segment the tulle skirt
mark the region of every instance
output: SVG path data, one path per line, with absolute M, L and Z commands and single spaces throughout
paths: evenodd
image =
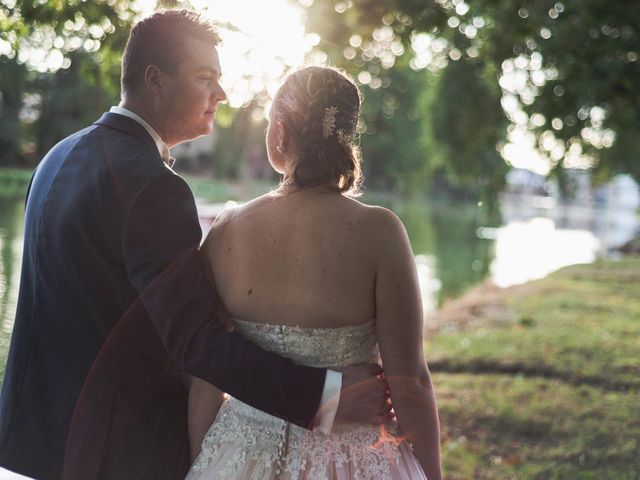
M 384 427 L 369 425 L 335 426 L 332 435 L 327 436 L 319 432 L 311 432 L 268 415 L 232 398 L 223 405 L 214 423 L 205 437 L 201 452 L 188 473 L 187 480 L 205 479 L 246 480 L 427 480 L 425 475 L 408 442 L 404 441 L 393 423 Z

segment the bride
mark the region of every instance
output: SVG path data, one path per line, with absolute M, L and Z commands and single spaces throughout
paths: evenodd
M 400 220 L 388 210 L 354 201 L 361 178 L 358 153 L 353 144 L 361 100 L 358 89 L 346 76 L 331 68 L 307 67 L 289 75 L 277 93 L 271 108 L 266 140 L 270 165 L 284 177 L 279 188 L 244 205 L 226 211 L 218 217 L 202 247 L 223 301 L 233 318 L 233 327 L 258 345 L 303 364 L 339 370 L 352 364 L 381 360 L 397 419 L 378 426 L 366 424 L 335 424 L 330 435 L 304 429 L 268 415 L 233 398 L 223 401 L 223 393 L 194 377 L 190 394 L 190 436 L 195 459 L 187 479 L 204 479 L 440 479 L 439 425 L 434 392 L 423 354 L 421 303 L 415 265 L 407 234 Z

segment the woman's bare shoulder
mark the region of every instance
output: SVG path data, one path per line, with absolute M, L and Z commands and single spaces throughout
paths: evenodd
M 357 209 L 362 220 L 364 229 L 382 234 L 390 234 L 392 235 L 404 232 L 404 227 L 402 222 L 398 216 L 390 209 L 380 206 L 366 204 L 352 199 L 355 208 Z
M 240 221 L 256 212 L 265 206 L 270 200 L 269 194 L 266 194 L 241 204 L 233 203 L 224 208 L 216 217 L 212 226 L 212 230 L 218 230 L 224 228 L 233 221 L 235 222 Z
M 398 215 L 388 208 L 374 205 L 368 205 L 360 203 L 360 222 L 359 235 L 360 243 L 367 251 L 376 265 L 380 266 L 385 264 L 392 263 L 410 254 L 412 250 L 405 227 Z
M 256 198 L 241 204 L 230 202 L 220 211 L 216 215 L 204 242 L 206 244 L 211 244 L 215 238 L 221 238 L 227 228 L 240 222 L 251 214 L 268 200 L 268 194 Z

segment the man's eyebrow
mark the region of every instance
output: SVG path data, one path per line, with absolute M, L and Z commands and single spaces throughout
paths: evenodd
M 198 68 L 197 72 L 200 73 L 211 73 L 218 76 L 218 79 L 222 75 L 220 71 L 212 67 L 208 66 L 203 66 L 199 68 Z

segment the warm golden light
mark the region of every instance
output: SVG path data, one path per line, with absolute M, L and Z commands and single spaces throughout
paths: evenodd
M 192 0 L 191 4 L 196 11 L 220 25 L 220 32 L 224 43 L 218 48 L 224 77 L 221 82 L 228 95 L 228 103 L 233 107 L 239 107 L 247 104 L 257 95 L 262 96 L 263 103 L 268 103 L 269 98 L 274 94 L 287 71 L 303 64 L 312 48 L 319 43 L 319 36 L 305 32 L 301 16 L 303 11 L 284 0 L 271 0 L 267 2 L 259 0 Z M 150 13 L 155 7 L 155 0 L 141 0 L 136 5 L 143 15 Z

